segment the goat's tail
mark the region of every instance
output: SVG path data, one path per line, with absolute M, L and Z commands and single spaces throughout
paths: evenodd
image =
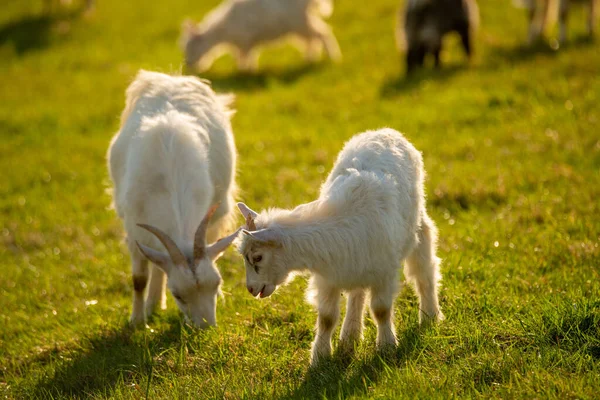
M 325 18 L 327 18 L 331 16 L 333 12 L 333 0 L 311 0 L 311 5 L 315 6 L 319 14 Z
M 406 280 L 413 284 L 419 299 L 420 308 L 419 319 L 422 323 L 425 320 L 443 320 L 444 316 L 439 308 L 438 295 L 438 289 L 441 279 L 441 275 L 439 269 L 441 260 L 436 256 L 437 240 L 437 230 L 434 223 L 423 208 L 421 219 L 421 223 L 417 234 L 418 238 L 418 243 L 406 260 L 405 271 Z

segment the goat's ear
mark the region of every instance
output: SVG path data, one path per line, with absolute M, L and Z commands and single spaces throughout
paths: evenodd
M 210 259 L 214 261 L 220 257 L 223 253 L 232 243 L 237 237 L 241 229 L 239 229 L 232 234 L 226 237 L 219 239 L 218 241 L 207 247 L 207 254 Z
M 242 202 L 238 202 L 237 205 L 240 212 L 241 212 L 245 219 L 248 219 L 249 216 L 251 219 L 255 219 L 258 215 L 258 213 L 257 213 L 251 209 L 245 204 Z
M 276 248 L 282 247 L 281 239 L 276 233 L 271 230 L 267 229 L 263 229 L 256 231 L 251 232 L 244 229 L 241 231 L 255 240 L 259 242 L 259 245 Z
M 170 268 L 171 264 L 171 260 L 168 254 L 155 250 L 136 241 L 136 244 L 142 255 L 154 264 L 159 267 L 167 273 Z

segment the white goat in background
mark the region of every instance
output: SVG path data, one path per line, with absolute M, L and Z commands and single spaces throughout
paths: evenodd
M 435 225 L 426 212 L 423 182 L 425 176 L 421 154 L 397 131 L 389 129 L 361 133 L 347 142 L 329 176 L 321 188 L 320 196 L 316 201 L 299 206 L 292 210 L 272 209 L 257 214 L 241 202 L 237 205 L 246 219 L 246 225 L 239 249 L 245 260 L 248 291 L 254 296 L 267 297 L 295 271 L 308 271 L 312 274 L 311 285 L 318 316 L 316 337 L 312 347 L 312 364 L 331 353 L 331 337 L 339 317 L 340 292 L 348 292 L 347 312 L 341 332 L 340 341 L 343 347 L 350 350 L 362 336 L 365 295 L 369 290 L 371 312 L 378 326 L 377 346 L 396 345 L 396 339 L 393 327 L 393 304 L 398 288 L 398 271 L 405 260 L 405 277 L 414 284 L 420 303 L 420 321 L 444 319 L 438 303 L 438 288 L 440 279 L 439 260 L 436 255 L 437 234 Z
M 516 6 L 522 6 L 528 10 L 529 25 L 528 34 L 528 43 L 530 44 L 540 39 L 550 18 L 550 14 L 551 8 L 558 7 L 559 29 L 559 43 L 564 44 L 567 38 L 567 22 L 569 10 L 572 3 L 587 3 L 589 9 L 587 27 L 588 33 L 591 38 L 594 34 L 596 15 L 599 0 L 515 0 Z
M 190 21 L 185 21 L 183 27 L 182 46 L 185 52 L 186 64 L 190 67 L 197 66 L 200 71 L 208 70 L 215 59 L 222 55 L 229 48 L 235 53 L 240 71 L 255 71 L 258 67 L 258 52 L 257 47 L 288 36 L 296 36 L 306 45 L 306 58 L 310 61 L 317 61 L 324 46 L 328 56 L 335 61 L 341 59 L 341 53 L 337 42 L 330 28 L 322 18 L 330 16 L 333 10 L 332 0 L 226 0 L 204 18 L 200 24 L 195 25 Z
M 131 257 L 134 293 L 131 323 L 135 325 L 143 323 L 156 307 L 166 308 L 165 278 L 179 308 L 196 326 L 216 325 L 216 300 L 221 281 L 220 275 L 213 263 L 236 237 L 237 232 L 211 245 L 206 245 L 206 240 L 212 242 L 233 224 L 236 153 L 226 98 L 219 97 L 202 81 L 193 77 L 172 76 L 141 70 L 127 91 L 126 107 L 122 115 L 120 131 L 112 139 L 107 157 L 110 175 L 114 185 L 114 205 L 127 233 L 127 242 Z M 145 303 L 144 294 L 148 280 L 148 259 L 154 264 Z M 167 252 L 161 251 L 161 242 Z

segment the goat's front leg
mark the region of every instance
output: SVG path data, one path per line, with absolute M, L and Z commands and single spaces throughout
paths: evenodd
M 144 294 L 148 280 L 148 261 L 142 256 L 137 248 L 129 242 L 129 247 L 132 265 L 132 281 L 134 290 L 133 297 L 132 313 L 130 319 L 130 323 L 134 326 L 143 325 L 145 322 L 144 305 Z
M 377 324 L 377 346 L 381 348 L 389 346 L 395 346 L 397 343 L 393 323 L 393 302 L 396 291 L 396 283 L 397 279 L 388 279 L 380 286 L 371 288 L 371 313 Z
M 317 302 L 318 315 L 316 331 L 316 336 L 312 346 L 311 357 L 311 365 L 316 365 L 320 359 L 331 355 L 331 340 L 333 331 L 338 322 L 339 314 L 340 290 L 323 282 L 316 282 L 317 290 L 317 294 L 316 298 Z
M 347 309 L 340 335 L 340 346 L 346 351 L 352 351 L 356 343 L 361 340 L 363 329 L 363 320 L 365 297 L 365 289 L 355 289 L 348 294 Z
M 254 73 L 258 71 L 258 54 L 257 50 L 252 49 L 244 50 L 240 49 L 237 55 L 237 59 L 238 69 L 244 72 L 249 73 Z

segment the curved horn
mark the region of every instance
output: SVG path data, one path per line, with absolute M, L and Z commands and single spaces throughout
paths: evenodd
M 218 240 L 214 243 L 208 246 L 206 251 L 210 259 L 214 260 L 220 256 L 232 243 L 237 237 L 240 232 L 242 228 L 240 228 L 230 235 L 226 237 L 222 238 Z
M 164 246 L 168 252 L 174 264 L 185 265 L 187 264 L 186 258 L 173 240 L 164 232 L 155 227 L 145 224 L 136 224 L 140 227 L 150 232 L 155 235 Z
M 220 204 L 214 204 L 208 211 L 205 216 L 202 220 L 195 234 L 194 241 L 194 250 L 193 248 L 194 261 L 197 262 L 204 257 L 206 249 L 206 234 L 209 222 L 211 218 L 218 208 Z

